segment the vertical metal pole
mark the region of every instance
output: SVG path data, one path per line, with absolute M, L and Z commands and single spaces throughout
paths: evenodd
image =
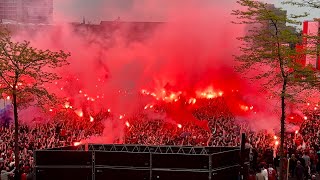
M 212 156 L 210 153 L 209 158 L 209 167 L 208 165 L 209 169 L 209 175 L 208 179 L 211 180 L 212 180 Z
M 35 167 L 33 171 L 35 172 L 33 172 L 34 174 L 33 173 L 34 180 L 38 179 L 36 178 L 37 176 L 36 177 L 37 171 L 37 166 L 36 155 L 37 151 L 35 151 L 33 155 L 33 159 L 34 157 L 33 161 L 35 162 L 33 162 L 35 165 Z
M 245 178 L 247 174 L 245 174 L 244 166 L 245 156 L 245 148 L 246 138 L 245 133 L 242 133 L 241 138 L 240 154 L 240 173 L 241 179 L 244 179 Z
M 92 180 L 95 180 L 95 151 L 91 151 L 92 155 Z
M 149 173 L 150 171 L 149 175 L 149 177 L 150 175 L 149 180 L 152 180 L 152 167 L 153 169 L 152 162 L 152 154 L 150 151 L 150 155 L 149 166 Z

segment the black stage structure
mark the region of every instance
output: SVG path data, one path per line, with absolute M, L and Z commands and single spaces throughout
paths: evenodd
M 73 179 L 78 180 L 213 180 L 217 179 L 226 180 L 235 180 L 239 178 L 239 174 L 245 172 L 245 167 L 248 163 L 248 151 L 240 151 L 244 148 L 234 147 L 205 147 L 183 146 L 157 146 L 135 145 L 105 144 L 86 144 L 83 145 L 44 150 L 39 150 L 35 152 L 35 176 L 36 180 L 69 180 Z

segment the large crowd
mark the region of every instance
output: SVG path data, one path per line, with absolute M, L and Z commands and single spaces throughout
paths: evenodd
M 210 106 L 204 106 L 193 111 L 193 115 L 202 121 L 208 121 L 207 128 L 195 121 L 190 121 L 179 124 L 161 118 L 150 120 L 142 117 L 137 120 L 130 120 L 130 125 L 125 126 L 122 139 L 117 139 L 115 143 L 158 145 L 186 145 L 209 146 L 240 146 L 241 141 L 240 134 L 246 132 L 247 138 L 246 148 L 250 148 L 250 167 L 252 174 L 255 170 L 257 177 L 270 165 L 278 170 L 279 164 L 277 134 L 272 133 L 265 131 L 252 131 L 246 123 L 238 124 L 230 113 L 219 110 L 219 113 L 211 114 Z M 33 155 L 34 150 L 74 145 L 74 143 L 93 136 L 100 136 L 103 132 L 103 123 L 100 121 L 92 122 L 88 122 L 73 120 L 53 120 L 45 123 L 37 123 L 25 125 L 22 124 L 19 129 L 19 148 L 20 152 L 19 175 L 22 179 L 32 179 L 34 162 Z M 320 115 L 319 111 L 315 111 L 307 115 L 309 119 L 305 119 L 297 132 L 286 133 L 285 149 L 288 159 L 290 176 L 294 176 L 299 177 L 301 173 L 297 167 L 303 166 L 303 176 L 311 176 L 320 171 Z M 13 178 L 14 166 L 14 127 L 12 123 L 11 125 L 2 126 L 0 130 L 0 162 L 1 180 Z

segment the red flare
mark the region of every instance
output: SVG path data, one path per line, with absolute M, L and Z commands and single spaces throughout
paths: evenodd
M 130 124 L 127 120 L 126 123 L 125 123 L 127 127 L 130 127 Z
M 76 110 L 75 112 L 79 117 L 83 117 L 83 112 L 80 108 L 80 110 Z

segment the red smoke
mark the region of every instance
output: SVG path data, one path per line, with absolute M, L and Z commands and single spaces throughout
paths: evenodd
M 249 85 L 234 69 L 235 63 L 233 55 L 237 54 L 239 43 L 235 38 L 243 35 L 244 27 L 232 24 L 231 10 L 230 3 L 216 2 L 205 8 L 198 5 L 196 0 L 182 5 L 178 3 L 172 3 L 165 10 L 164 18 L 167 22 L 156 26 L 154 30 L 138 34 L 144 38 L 137 37 L 136 31 L 127 24 L 122 22 L 114 22 L 119 28 L 115 31 L 111 31 L 108 27 L 91 32 L 89 25 L 78 26 L 76 30 L 73 26 L 62 24 L 38 30 L 30 36 L 30 32 L 22 32 L 16 35 L 17 38 L 29 38 L 33 45 L 40 48 L 60 49 L 71 52 L 70 65 L 58 72 L 63 78 L 59 81 L 49 86 L 51 91 L 62 97 L 67 97 L 66 103 L 57 108 L 70 108 L 82 118 L 87 113 L 91 115 L 96 113 L 103 109 L 109 109 L 116 119 L 109 119 L 105 121 L 105 137 L 101 141 L 105 142 L 123 135 L 123 128 L 129 124 L 125 119 L 137 112 L 139 108 L 152 109 L 154 105 L 166 102 L 170 108 L 164 117 L 182 125 L 184 121 L 198 121 L 192 114 L 192 107 L 201 107 L 201 98 L 224 98 L 226 106 L 236 115 L 260 123 L 266 120 L 271 125 L 267 128 L 276 126 L 279 118 L 271 111 L 275 107 L 270 107 L 264 96 L 258 93 L 256 87 L 260 84 Z M 158 5 L 155 1 L 149 1 L 139 5 L 135 3 L 131 11 L 137 16 L 137 12 L 159 12 Z M 147 95 L 141 93 L 142 89 L 148 91 Z M 203 122 L 199 122 L 199 126 L 207 127 Z M 89 115 L 87 121 L 94 121 Z M 124 17 L 131 16 L 123 13 Z M 152 113 L 151 116 L 158 116 Z M 189 102 L 186 106 L 185 102 Z

